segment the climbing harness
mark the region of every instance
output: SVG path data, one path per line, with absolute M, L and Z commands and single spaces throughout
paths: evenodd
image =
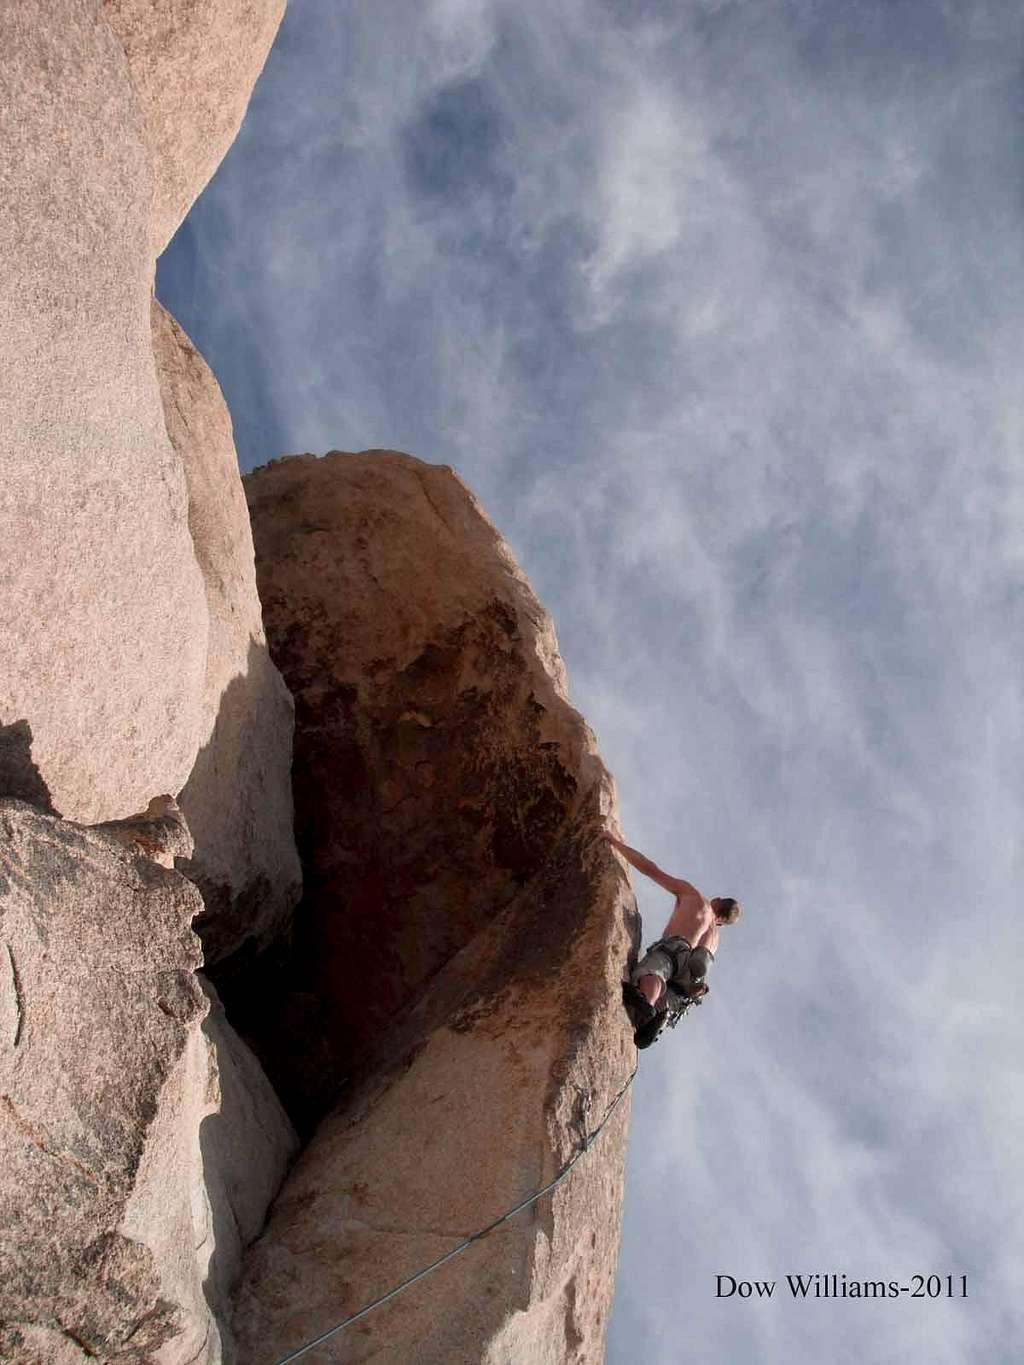
M 708 966 L 715 956 L 704 946 L 692 950 L 686 938 L 673 936 L 654 942 L 633 970 L 630 980 L 623 985 L 624 1002 L 635 1025 L 634 1040 L 638 1049 L 642 1050 L 652 1045 L 666 1028 L 674 1028 L 692 1005 L 699 1005 L 709 990 L 705 979 Z M 664 983 L 664 992 L 656 1005 L 650 1005 L 636 984 L 640 976 L 647 974 L 658 976 Z
M 557 1187 L 567 1176 L 577 1161 L 594 1143 L 634 1080 L 639 1062 L 638 1058 L 631 1073 L 612 1101 L 598 1126 L 588 1135 L 552 1181 L 508 1210 L 485 1227 L 472 1234 L 439 1258 L 404 1280 L 387 1292 L 331 1328 L 278 1361 L 276 1365 L 287 1365 L 341 1332 L 345 1328 L 394 1297 L 487 1235 L 500 1225 Z
M 701 1004 L 703 996 L 691 996 L 676 990 L 673 983 L 667 983 L 663 999 L 647 1018 L 638 1023 L 634 1033 L 634 1043 L 642 1051 L 656 1042 L 666 1028 L 674 1028 L 692 1006 Z

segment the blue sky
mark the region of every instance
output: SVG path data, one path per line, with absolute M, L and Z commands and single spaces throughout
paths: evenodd
M 388 6 L 293 0 L 236 144 L 160 263 L 157 290 L 213 365 L 231 407 L 243 469 L 286 452 L 391 446 L 455 466 L 482 498 L 555 618 L 573 690 L 619 783 L 625 837 L 675 873 L 745 902 L 746 919 L 724 935 L 708 1006 L 646 1057 L 636 1086 L 618 1293 L 607 1342 L 609 1365 L 818 1361 L 947 1365 L 1016 1359 L 1024 1247 L 1017 1135 L 1024 1129 L 1020 1058 L 1022 734 L 1024 211 L 1024 13 L 1002 0 L 563 0 L 393 0 Z M 793 1302 L 784 1275 L 817 1271 L 868 1280 L 968 1274 L 968 1300 Z M 781 1282 L 772 1301 L 715 1300 L 716 1274 Z M 636 877 L 650 937 L 660 930 L 669 897 Z

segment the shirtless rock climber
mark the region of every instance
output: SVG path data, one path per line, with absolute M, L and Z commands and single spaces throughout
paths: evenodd
M 665 1010 L 671 992 L 694 1001 L 707 992 L 706 973 L 717 952 L 720 926 L 737 923 L 741 913 L 739 901 L 729 897 L 715 897 L 709 900 L 688 881 L 665 872 L 642 854 L 627 845 L 608 829 L 602 835 L 632 866 L 675 896 L 675 905 L 661 938 L 648 949 L 633 971 L 632 984 L 639 1024 L 637 1040 L 640 1044 L 644 1025 L 651 1023 Z

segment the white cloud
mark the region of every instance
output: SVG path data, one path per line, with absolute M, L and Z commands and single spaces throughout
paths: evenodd
M 496 38 L 496 7 L 492 0 L 431 0 L 426 8 L 426 30 L 433 41 L 423 65 L 432 80 L 439 84 L 478 73 L 494 45 Z
M 599 241 L 594 253 L 583 263 L 583 271 L 599 302 L 619 277 L 644 265 L 679 242 L 686 210 L 699 212 L 701 172 L 707 157 L 707 141 L 697 121 L 672 94 L 646 88 L 646 83 L 624 92 L 624 98 L 606 109 L 595 221 Z

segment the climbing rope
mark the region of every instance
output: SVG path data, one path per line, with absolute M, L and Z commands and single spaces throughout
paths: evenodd
M 276 1365 L 287 1365 L 323 1343 L 458 1255 L 471 1245 L 485 1237 L 501 1224 L 517 1214 L 557 1187 L 567 1176 L 577 1161 L 594 1143 L 634 1080 L 638 1065 L 638 1058 L 631 1073 L 612 1101 L 600 1123 L 583 1141 L 569 1160 L 549 1183 L 514 1206 L 480 1230 L 472 1234 L 439 1258 L 399 1283 L 390 1290 L 320 1335 L 278 1361 Z

